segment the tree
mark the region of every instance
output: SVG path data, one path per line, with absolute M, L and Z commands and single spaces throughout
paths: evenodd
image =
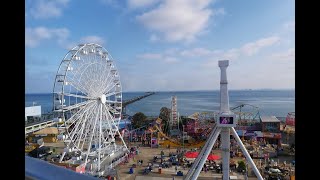
M 180 119 L 183 125 L 186 125 L 188 120 L 188 117 L 186 116 L 180 116 Z
M 167 122 L 163 121 L 163 125 L 162 130 L 164 134 L 165 132 L 165 134 L 169 132 L 169 121 L 165 121 Z
M 167 132 L 169 128 L 169 124 L 170 120 L 171 111 L 170 109 L 166 107 L 162 107 L 160 110 L 159 118 L 162 119 L 162 124 L 164 125 L 163 132 L 165 133 Z
M 178 125 L 181 127 L 183 126 L 181 125 L 187 125 L 187 123 L 189 119 L 187 116 L 180 116 L 180 123 L 182 123 Z
M 160 110 L 159 118 L 163 119 L 161 120 L 166 122 L 170 120 L 170 116 L 171 110 L 170 109 L 166 107 L 162 107 Z
M 238 171 L 241 172 L 245 172 L 246 170 L 246 165 L 244 161 L 238 161 Z
M 146 124 L 147 117 L 141 112 L 137 112 L 137 113 L 133 115 L 131 122 L 132 125 L 135 129 L 140 127 Z

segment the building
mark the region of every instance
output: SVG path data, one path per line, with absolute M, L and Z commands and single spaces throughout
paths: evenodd
M 276 144 L 281 145 L 281 139 L 280 124 L 280 120 L 279 120 L 274 116 L 261 116 L 261 121 L 263 137 L 265 140 L 267 142 L 271 144 Z
M 41 120 L 41 106 L 31 106 L 29 107 L 25 107 L 25 124 L 30 123 L 37 122 Z
M 80 162 L 83 162 L 80 160 L 70 160 L 73 162 L 65 163 L 51 162 L 51 163 L 61 167 L 69 169 L 78 173 L 85 173 L 85 164 Z
M 33 133 L 33 134 L 28 137 L 29 138 L 29 142 L 33 142 L 37 140 L 37 139 L 41 139 L 42 138 L 44 143 L 50 143 L 57 142 L 57 137 L 59 133 L 57 128 L 55 127 L 48 127 L 43 129 Z
M 262 130 L 261 124 L 261 120 L 259 118 L 259 121 L 253 120 L 241 119 L 243 120 L 238 120 L 238 124 L 235 128 L 235 129 L 237 133 L 240 138 L 245 140 L 249 140 L 253 138 L 258 141 L 262 139 L 260 138 L 264 138 L 263 137 L 261 130 Z
M 285 124 L 289 126 L 295 126 L 295 112 L 289 112 L 286 118 L 286 123 Z

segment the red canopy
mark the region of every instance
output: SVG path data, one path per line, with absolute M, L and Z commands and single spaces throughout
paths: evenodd
M 197 157 L 199 153 L 198 152 L 194 152 L 188 151 L 190 152 L 186 152 L 185 155 L 187 158 L 196 158 Z M 206 159 L 209 160 L 216 160 L 220 159 L 220 156 L 212 154 L 209 154 L 208 158 Z
M 207 159 L 210 160 L 216 160 L 220 159 L 220 156 L 212 154 L 210 154 Z
M 199 153 L 197 152 L 193 152 L 189 151 L 185 153 L 185 156 L 188 158 L 196 158 L 197 157 Z

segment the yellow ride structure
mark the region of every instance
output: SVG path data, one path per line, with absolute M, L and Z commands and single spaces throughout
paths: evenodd
M 155 121 L 154 125 L 148 128 L 149 132 L 153 134 L 153 133 L 157 133 L 157 137 L 158 141 L 160 147 L 169 147 L 167 146 L 174 147 L 180 147 L 195 148 L 199 148 L 205 145 L 205 141 L 195 141 L 191 143 L 190 142 L 186 143 L 181 142 L 183 141 L 182 137 L 181 139 L 171 138 L 164 134 L 160 126 L 162 121 L 159 117 Z

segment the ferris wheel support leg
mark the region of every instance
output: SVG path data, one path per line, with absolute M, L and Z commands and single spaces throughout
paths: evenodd
M 95 131 L 98 118 L 96 117 L 93 127 L 93 131 L 90 139 L 88 149 L 86 155 L 84 166 L 86 167 L 88 161 L 88 157 L 91 149 L 92 141 Z
M 129 151 L 127 146 L 126 145 L 124 139 L 123 141 L 123 137 L 122 137 L 120 132 L 118 130 L 117 132 L 123 144 L 127 151 Z
M 233 134 L 240 147 L 242 151 L 252 168 L 254 172 L 258 179 L 259 180 L 263 180 L 263 178 L 260 173 L 251 157 L 243 144 L 237 133 L 233 127 L 232 126 L 231 131 Z
M 222 157 L 223 161 L 222 164 L 223 176 L 223 180 L 229 180 L 229 174 L 230 168 L 229 164 L 230 160 L 230 132 L 229 128 L 222 128 L 221 133 L 221 139 L 222 145 L 221 143 L 222 149 Z
M 102 117 L 102 107 L 104 106 L 100 105 L 100 109 L 101 113 L 100 112 L 99 127 L 99 143 L 98 158 L 98 171 L 102 170 L 101 169 L 101 167 L 100 163 L 101 165 L 101 159 L 100 161 L 101 157 L 101 145 L 102 147 L 101 143 L 102 127 L 102 121 L 101 123 Z
M 61 163 L 66 153 L 67 152 L 63 152 L 60 158 L 59 163 Z

